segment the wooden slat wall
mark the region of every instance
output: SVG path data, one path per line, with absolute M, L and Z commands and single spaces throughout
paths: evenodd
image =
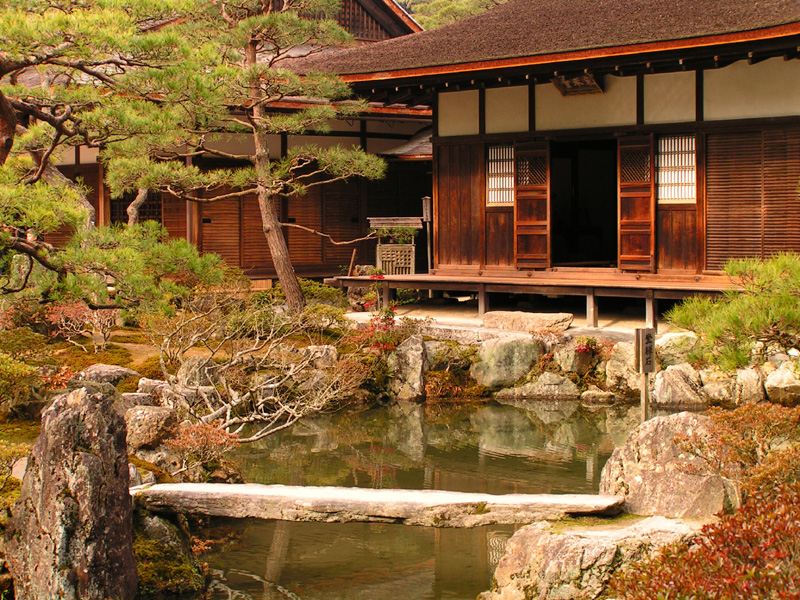
M 238 199 L 229 199 L 215 202 L 210 202 L 202 205 L 200 213 L 201 221 L 201 248 L 203 252 L 213 252 L 219 254 L 229 265 L 240 266 L 240 247 L 241 243 L 240 226 L 241 219 L 240 212 L 240 203 Z
M 706 265 L 707 269 L 721 269 L 728 257 L 761 256 L 761 244 L 762 142 L 760 134 L 736 133 L 708 134 L 707 141 L 706 164 L 707 168 L 706 191 L 707 214 Z
M 797 187 L 800 176 L 800 128 L 790 128 L 778 130 L 709 134 L 707 138 L 707 201 L 706 269 L 721 269 L 728 258 L 753 257 L 765 257 L 782 250 L 800 251 L 800 204 Z
M 800 201 L 798 193 L 798 185 L 800 181 L 800 128 L 783 128 L 779 130 L 765 131 L 764 136 L 764 232 L 763 251 L 765 257 L 780 251 L 790 251 L 800 252 Z
M 171 238 L 186 238 L 187 216 L 187 211 L 186 202 L 168 194 L 162 194 L 162 224 L 167 230 Z
M 324 203 L 324 216 L 325 232 L 338 242 L 356 239 L 361 236 L 360 213 L 360 181 L 334 182 L 323 187 L 322 191 Z M 355 245 L 335 245 L 327 241 L 323 241 L 324 264 L 337 265 L 348 265 Z
M 514 208 L 511 206 L 505 207 L 487 207 L 486 212 L 486 267 L 506 267 L 510 268 L 514 266 Z
M 694 272 L 698 269 L 698 261 L 697 246 L 694 242 L 697 237 L 697 207 L 693 204 L 685 205 L 658 205 L 657 210 L 658 270 L 682 270 Z
M 266 238 L 264 234 L 257 196 L 253 194 L 241 199 L 242 221 L 241 229 L 242 233 L 242 270 L 258 273 L 274 269 Z M 278 206 L 280 201 L 276 200 Z
M 437 267 L 479 267 L 482 259 L 481 239 L 481 215 L 484 194 L 481 185 L 483 169 L 483 147 L 479 144 L 444 144 L 439 146 L 437 155 L 438 161 L 437 214 L 438 225 L 436 243 L 438 252 Z
M 290 198 L 288 204 L 288 217 L 290 221 L 318 231 L 323 228 L 321 190 L 320 186 L 310 187 L 304 196 Z M 319 265 L 323 264 L 322 255 L 322 237 L 294 228 L 288 227 L 288 242 L 292 261 L 297 265 Z

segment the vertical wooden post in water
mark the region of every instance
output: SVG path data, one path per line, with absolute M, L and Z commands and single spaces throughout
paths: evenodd
M 637 328 L 635 331 L 635 358 L 637 371 L 641 374 L 641 417 L 642 423 L 650 418 L 650 404 L 649 375 L 655 371 L 655 337 L 656 333 L 654 328 Z

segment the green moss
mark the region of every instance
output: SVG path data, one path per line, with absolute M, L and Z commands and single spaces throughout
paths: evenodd
M 490 512 L 487 506 L 487 502 L 479 502 L 474 506 L 473 514 L 477 515 L 481 515 L 486 514 Z
M 562 533 L 576 528 L 597 527 L 629 526 L 636 522 L 644 519 L 645 517 L 637 515 L 624 513 L 614 516 L 580 516 L 576 517 L 570 516 L 565 517 L 560 520 L 551 523 L 553 533 Z
M 13 477 L 9 477 L 5 482 L 5 485 L 0 490 L 0 526 L 4 526 L 6 521 L 7 509 L 12 507 L 20 496 L 21 485 L 21 481 Z
M 74 346 L 70 346 L 59 353 L 58 358 L 65 364 L 75 371 L 80 371 L 94 364 L 100 363 L 128 367 L 131 362 L 131 354 L 127 349 L 113 344 L 109 344 L 105 351 L 97 353 L 85 352 Z
M 136 599 L 140 600 L 199 597 L 205 587 L 205 577 L 191 562 L 188 558 L 167 545 L 155 539 L 148 539 L 137 533 L 134 538 L 133 548 L 137 563 L 139 582 Z
M 0 441 L 4 441 L 14 443 L 27 443 L 32 444 L 38 436 L 41 430 L 41 422 L 38 420 L 9 420 L 0 422 Z
M 140 377 L 136 376 L 131 376 L 133 377 L 128 377 L 119 382 L 116 387 L 120 393 L 127 393 L 136 392 L 138 388 L 138 384 Z
M 168 473 L 155 465 L 136 456 L 130 455 L 128 458 L 129 463 L 135 466 L 139 470 L 153 473 L 157 483 L 174 483 L 175 479 Z
M 131 367 L 135 370 L 143 377 L 151 379 L 156 379 L 161 380 L 165 378 L 160 364 L 160 355 L 156 354 L 137 364 Z M 172 366 L 167 365 L 168 374 L 175 374 L 178 370 Z

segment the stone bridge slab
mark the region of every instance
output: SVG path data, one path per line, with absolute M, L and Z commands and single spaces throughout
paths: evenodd
M 559 495 L 541 494 L 527 495 L 519 494 L 499 495 L 432 490 L 412 490 L 290 486 L 251 484 L 162 484 L 132 488 L 131 492 L 137 505 L 155 512 L 186 513 L 225 517 L 324 522 L 377 522 L 424 526 L 466 528 L 492 524 L 524 524 L 545 520 L 558 520 L 568 516 L 605 515 L 612 516 L 621 512 L 623 497 L 573 494 Z

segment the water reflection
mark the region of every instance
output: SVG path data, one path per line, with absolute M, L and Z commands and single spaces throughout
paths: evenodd
M 394 598 L 400 600 L 470 600 L 488 587 L 494 570 L 513 531 L 514 526 L 495 526 L 472 529 L 436 529 L 380 524 L 337 524 L 248 521 L 225 521 L 225 526 L 233 528 L 240 540 L 236 547 L 209 557 L 214 579 L 213 598 L 227 598 L 327 600 L 374 600 L 380 598 Z
M 380 488 L 441 489 L 470 492 L 505 493 L 591 493 L 597 490 L 602 467 L 614 449 L 638 423 L 638 410 L 634 407 L 584 407 L 575 402 L 539 402 L 523 408 L 490 403 L 455 406 L 405 404 L 326 416 L 303 422 L 290 429 L 241 449 L 237 457 L 243 466 L 245 479 L 251 482 L 299 485 L 333 485 Z
M 295 485 L 334 485 L 384 488 L 433 489 L 493 493 L 596 493 L 601 471 L 610 454 L 639 422 L 638 407 L 584 407 L 575 402 L 546 402 L 517 407 L 491 403 L 452 406 L 406 404 L 315 418 L 238 451 L 246 481 Z M 514 526 L 494 526 L 465 530 L 354 523 L 345 524 L 232 521 L 225 524 L 236 531 L 237 545 L 205 556 L 215 574 L 215 598 L 354 600 L 386 598 L 401 600 L 471 600 L 490 586 L 492 575 Z

